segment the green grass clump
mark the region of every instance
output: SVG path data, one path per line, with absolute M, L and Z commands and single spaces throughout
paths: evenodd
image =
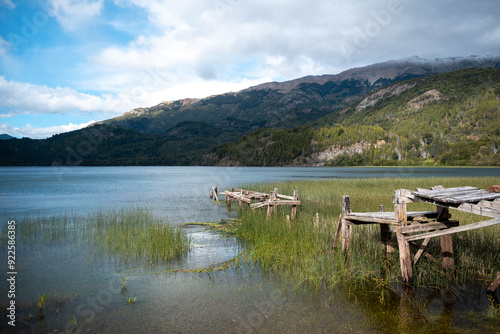
M 300 282 L 305 282 L 318 287 L 330 287 L 340 285 L 352 287 L 374 285 L 389 287 L 395 282 L 400 282 L 400 264 L 395 240 L 396 253 L 388 257 L 382 249 L 380 241 L 380 228 L 378 224 L 354 226 L 351 231 L 351 248 L 347 256 L 338 249 L 332 247 L 341 209 L 343 195 L 350 195 L 352 212 L 371 212 L 378 211 L 380 205 L 384 205 L 387 211 L 394 211 L 392 198 L 396 189 L 428 188 L 438 185 L 449 187 L 469 185 L 486 188 L 493 184 L 500 184 L 500 179 L 490 177 L 486 178 L 398 178 L 346 179 L 311 181 L 301 181 L 248 185 L 243 188 L 263 192 L 267 192 L 277 187 L 281 194 L 292 194 L 294 190 L 299 190 L 299 198 L 302 202 L 297 218 L 288 225 L 285 216 L 290 214 L 290 207 L 281 206 L 268 220 L 265 210 L 242 210 L 235 234 L 249 243 L 247 253 L 251 260 L 268 270 L 280 272 Z M 479 279 L 493 279 L 500 268 L 500 225 L 452 235 L 456 269 L 456 275 L 444 274 L 438 265 L 422 257 L 414 267 L 414 278 L 417 285 L 436 287 Z M 491 219 L 450 209 L 453 219 L 465 224 Z M 425 250 L 440 261 L 441 255 L 439 238 L 433 238 Z M 408 211 L 435 210 L 435 206 L 424 203 L 408 204 Z M 315 226 L 316 213 L 320 216 L 319 226 Z
M 80 243 L 87 247 L 90 253 L 105 254 L 128 260 L 148 261 L 154 263 L 183 256 L 190 250 L 190 240 L 185 232 L 181 228 L 172 226 L 167 222 L 155 217 L 146 209 L 131 208 L 119 211 L 109 210 L 85 217 L 79 217 L 75 215 L 65 215 L 48 218 L 25 218 L 19 228 L 22 242 L 27 242 L 33 247 L 40 247 L 46 244 Z

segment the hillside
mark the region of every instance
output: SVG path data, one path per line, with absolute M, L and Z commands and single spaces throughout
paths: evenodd
M 354 68 L 335 75 L 310 76 L 280 83 L 276 82 L 266 83 L 234 93 L 228 93 L 201 99 L 187 99 L 170 102 L 165 102 L 150 108 L 138 108 L 103 123 L 141 132 L 160 134 L 182 122 L 189 121 L 202 122 L 225 131 L 231 131 L 238 135 L 234 140 L 243 135 L 264 126 L 270 128 L 291 128 L 303 125 L 348 106 L 374 91 L 394 83 L 414 78 L 458 70 L 464 68 L 475 67 L 484 68 L 491 67 L 500 68 L 500 55 L 484 57 L 473 56 L 469 57 L 428 60 L 417 57 L 389 61 L 358 68 Z
M 202 154 L 210 147 L 226 142 L 233 137 L 233 133 L 227 133 L 201 123 L 191 122 L 184 122 L 171 129 L 167 133 L 160 135 L 145 133 L 140 133 L 133 130 L 99 124 L 86 129 L 60 134 L 44 140 L 33 140 L 28 138 L 4 140 L 0 141 L 0 165 L 8 166 L 113 166 L 148 165 L 194 165 L 200 163 Z
M 15 138 L 0 140 L 0 165 L 273 165 L 360 165 L 443 164 L 484 165 L 497 164 L 498 138 L 498 73 L 493 69 L 474 69 L 450 72 L 465 67 L 500 67 L 500 56 L 441 59 L 430 61 L 415 57 L 352 69 L 336 75 L 311 76 L 281 83 L 269 83 L 249 88 L 236 93 L 229 93 L 201 99 L 188 99 L 163 103 L 150 108 L 138 108 L 123 115 L 83 129 L 54 136 L 44 140 L 19 139 Z
M 379 90 L 339 112 L 332 113 L 303 127 L 291 129 L 261 129 L 241 138 L 238 142 L 226 144 L 213 149 L 204 157 L 205 164 L 274 166 L 289 165 L 327 165 L 334 166 L 357 165 L 465 165 L 500 166 L 500 69 L 466 69 L 455 72 L 440 74 L 401 82 Z

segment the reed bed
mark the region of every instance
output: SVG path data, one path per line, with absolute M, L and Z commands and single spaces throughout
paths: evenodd
M 330 287 L 342 285 L 351 287 L 373 285 L 388 287 L 399 284 L 401 275 L 396 242 L 396 253 L 389 257 L 383 252 L 380 242 L 380 229 L 378 224 L 362 226 L 356 226 L 352 229 L 351 248 L 347 257 L 338 249 L 332 249 L 333 240 L 341 211 L 342 195 L 350 195 L 352 212 L 367 212 L 378 211 L 380 205 L 384 205 L 387 211 L 393 211 L 392 197 L 396 189 L 429 188 L 436 185 L 448 187 L 471 185 L 483 188 L 487 188 L 493 184 L 500 184 L 500 178 L 480 177 L 478 178 L 393 178 L 345 179 L 314 181 L 299 181 L 248 185 L 243 188 L 263 192 L 267 192 L 277 187 L 282 194 L 292 194 L 294 189 L 299 191 L 299 198 L 302 202 L 297 219 L 288 225 L 285 217 L 291 213 L 288 207 L 282 207 L 267 220 L 265 211 L 242 210 L 240 215 L 241 221 L 237 226 L 235 234 L 249 243 L 247 255 L 251 260 L 268 270 L 280 272 L 300 283 L 305 282 L 317 287 Z M 437 264 L 422 258 L 415 266 L 415 282 L 416 286 L 439 287 L 480 279 L 493 280 L 500 269 L 500 225 L 453 235 L 456 275 L 445 274 Z M 481 217 L 474 215 L 451 210 L 453 220 L 459 220 L 461 224 L 481 221 Z M 433 238 L 428 246 L 427 251 L 440 261 L 441 257 L 439 238 Z M 435 206 L 424 203 L 416 203 L 409 206 L 410 211 L 427 210 L 434 210 Z M 319 212 L 319 224 L 314 223 Z
M 84 217 L 73 215 L 64 215 L 48 218 L 25 218 L 19 228 L 22 242 L 26 242 L 33 247 L 39 247 L 44 245 L 63 244 L 67 243 L 82 244 L 88 248 L 90 253 L 97 254 L 106 254 L 121 259 L 147 261 L 154 263 L 180 257 L 186 254 L 190 249 L 190 240 L 185 232 L 180 228 L 169 225 L 166 221 L 156 218 L 147 209 L 137 208 L 131 208 L 118 211 L 114 210 L 103 211 Z

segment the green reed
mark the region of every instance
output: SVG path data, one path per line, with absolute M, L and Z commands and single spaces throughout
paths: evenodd
M 240 215 L 241 221 L 237 226 L 236 235 L 249 242 L 247 255 L 265 269 L 280 272 L 301 282 L 306 282 L 319 288 L 343 285 L 352 287 L 375 283 L 379 286 L 389 287 L 395 282 L 400 282 L 400 269 L 396 240 L 395 242 L 396 254 L 387 256 L 382 249 L 380 241 L 380 228 L 378 224 L 352 227 L 351 248 L 347 255 L 332 247 L 341 209 L 343 195 L 350 195 L 352 212 L 371 212 L 379 210 L 379 205 L 384 205 L 387 212 L 394 209 L 392 198 L 396 189 L 429 188 L 436 185 L 448 187 L 470 185 L 486 188 L 493 184 L 500 184 L 500 178 L 391 178 L 345 179 L 314 181 L 299 181 L 248 185 L 243 188 L 264 192 L 268 192 L 277 187 L 281 194 L 291 194 L 297 189 L 302 203 L 298 210 L 298 217 L 288 225 L 285 216 L 290 214 L 290 207 L 281 206 L 268 220 L 265 210 L 255 211 L 243 209 Z M 500 225 L 452 235 L 453 241 L 456 275 L 444 274 L 438 265 L 422 257 L 415 266 L 414 274 L 416 285 L 433 286 L 440 286 L 480 279 L 493 279 L 500 268 Z M 452 210 L 452 219 L 458 220 L 463 224 L 489 219 L 475 215 Z M 433 238 L 426 250 L 439 261 L 441 257 L 439 238 Z M 435 206 L 424 203 L 408 204 L 408 211 L 435 210 Z M 319 224 L 316 224 L 316 213 L 319 213 Z
M 39 247 L 44 245 L 81 244 L 86 246 L 92 254 L 110 255 L 125 260 L 133 260 L 148 261 L 152 263 L 163 261 L 183 256 L 190 250 L 190 240 L 185 232 L 181 228 L 172 226 L 165 221 L 154 217 L 150 211 L 140 208 L 131 208 L 118 211 L 114 210 L 103 211 L 84 217 L 80 217 L 76 215 L 64 215 L 48 218 L 24 218 L 19 226 L 19 231 L 22 242 L 26 242 L 33 247 Z

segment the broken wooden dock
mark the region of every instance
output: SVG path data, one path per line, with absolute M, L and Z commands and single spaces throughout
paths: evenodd
M 454 270 L 453 247 L 451 234 L 487 227 L 500 224 L 500 193 L 485 190 L 470 186 L 450 188 L 437 186 L 430 189 L 418 189 L 411 191 L 404 189 L 396 190 L 394 198 L 394 212 L 384 212 L 383 207 L 379 212 L 359 213 L 351 213 L 350 208 L 350 200 L 348 196 L 343 196 L 343 205 L 338 227 L 334 242 L 336 248 L 340 238 L 344 252 L 349 250 L 351 226 L 367 224 L 380 224 L 382 247 L 388 252 L 392 252 L 392 234 L 396 234 L 399 249 L 400 263 L 403 280 L 408 283 L 413 281 L 413 265 L 423 255 L 436 261 L 431 255 L 425 252 L 425 248 L 431 238 L 440 236 L 443 259 L 442 265 L 445 270 Z M 460 225 L 460 222 L 451 220 L 450 209 L 471 213 L 492 218 L 494 218 L 476 223 Z M 408 212 L 407 205 L 416 202 L 426 202 L 436 205 L 436 211 Z M 410 245 L 416 246 L 418 250 L 412 260 L 410 249 Z M 424 239 L 419 246 L 415 241 Z
M 244 204 L 246 204 L 252 209 L 267 207 L 267 213 L 269 217 L 280 205 L 292 205 L 291 217 L 292 221 L 296 217 L 297 211 L 297 206 L 302 204 L 298 199 L 298 191 L 295 189 L 293 196 L 279 194 L 278 187 L 268 193 L 263 193 L 249 190 L 234 188 L 229 191 L 224 191 L 226 198 L 226 203 L 230 205 L 233 201 L 238 200 L 240 207 Z

